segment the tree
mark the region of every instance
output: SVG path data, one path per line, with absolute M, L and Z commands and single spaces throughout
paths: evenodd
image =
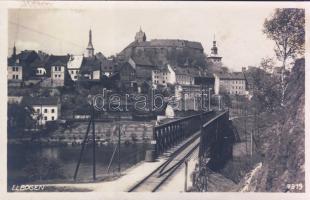
M 303 56 L 304 52 L 305 42 L 305 9 L 289 8 L 285 8 L 283 9 L 276 9 L 274 14 L 270 19 L 266 19 L 263 26 L 263 31 L 267 36 L 267 38 L 272 39 L 276 45 L 274 50 L 278 60 L 282 62 L 281 85 L 282 92 L 281 105 L 284 105 L 284 97 L 287 84 L 285 81 L 284 73 L 286 69 L 287 61 L 290 59 L 295 59 L 299 56 Z
M 273 59 L 268 57 L 264 58 L 263 58 L 260 63 L 260 68 L 264 70 L 265 72 L 270 73 L 275 66 L 275 63 Z

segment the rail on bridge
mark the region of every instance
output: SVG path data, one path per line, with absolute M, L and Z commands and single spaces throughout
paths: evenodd
M 239 139 L 235 136 L 231 122 L 229 119 L 229 111 L 225 111 L 203 125 L 201 131 L 201 135 L 199 153 L 199 158 L 209 158 L 211 159 L 208 165 L 211 169 L 216 169 L 221 168 L 226 161 L 232 156 L 233 143 Z
M 157 157 L 162 154 L 170 148 L 178 144 L 195 133 L 201 129 L 203 123 L 204 124 L 205 123 L 212 117 L 216 114 L 214 111 L 209 111 L 203 113 L 187 117 L 170 122 L 165 124 L 159 125 L 154 127 L 153 134 L 153 140 L 155 140 L 154 144 L 153 149 L 155 152 L 155 157 Z

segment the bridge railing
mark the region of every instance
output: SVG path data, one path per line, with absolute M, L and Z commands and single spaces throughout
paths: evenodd
M 214 113 L 214 111 L 209 111 L 201 114 L 199 114 L 172 121 L 168 123 L 160 125 L 154 127 L 153 134 L 153 140 L 155 140 L 156 141 L 154 147 L 156 157 L 157 156 L 168 150 L 170 148 L 184 140 L 200 130 L 201 126 L 207 121 L 208 117 L 212 116 Z

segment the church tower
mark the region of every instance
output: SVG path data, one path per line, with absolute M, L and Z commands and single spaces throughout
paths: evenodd
M 146 36 L 145 32 L 142 31 L 141 26 L 139 32 L 136 33 L 135 37 L 135 41 L 138 42 L 142 42 L 146 41 Z
M 222 57 L 218 55 L 218 48 L 216 44 L 215 36 L 214 34 L 213 45 L 211 49 L 211 53 L 207 58 L 207 60 L 213 63 L 220 63 L 222 59 Z
M 86 57 L 90 58 L 94 56 L 94 50 L 92 42 L 92 32 L 90 28 L 89 33 L 89 40 L 88 45 L 86 49 Z

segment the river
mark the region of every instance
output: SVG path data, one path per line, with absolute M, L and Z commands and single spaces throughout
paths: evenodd
M 61 146 L 53 147 L 34 145 L 20 145 L 8 145 L 8 185 L 39 181 L 46 182 L 68 182 L 72 181 L 81 148 L 81 146 Z M 118 155 L 117 150 L 108 174 L 107 169 L 116 146 L 115 144 L 108 144 L 110 145 L 98 146 L 96 148 L 96 172 L 98 179 L 99 179 L 118 173 Z M 144 159 L 147 144 L 141 143 L 134 144 L 121 144 L 120 157 L 120 161 L 121 171 L 122 171 L 130 167 Z M 92 146 L 88 145 L 85 150 L 82 159 L 77 178 L 78 182 L 92 181 Z

